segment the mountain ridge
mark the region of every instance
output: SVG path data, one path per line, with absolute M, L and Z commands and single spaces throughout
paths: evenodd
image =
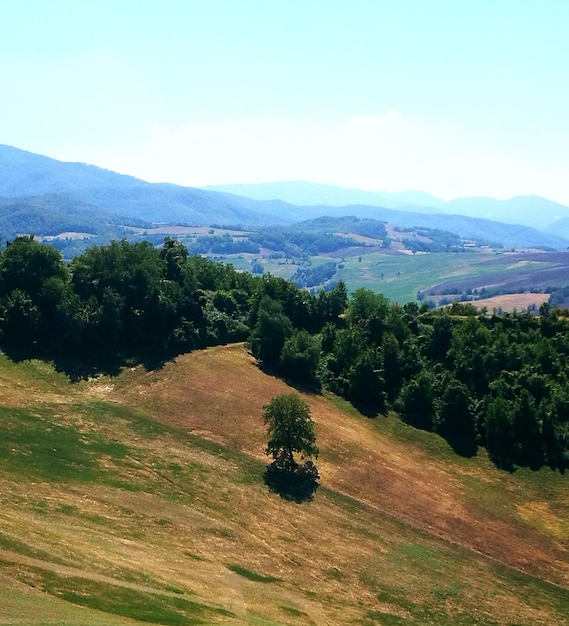
M 380 206 L 386 208 L 395 208 L 413 205 L 429 207 L 434 211 L 443 201 L 430 194 L 419 191 L 408 191 L 396 193 L 377 191 L 369 191 L 347 188 L 339 186 L 305 181 L 283 181 L 270 183 L 222 185 L 212 185 L 203 187 L 203 189 L 222 192 L 249 197 L 256 200 L 280 200 L 300 206 L 311 206 L 326 205 L 336 207 L 360 204 L 358 205 Z
M 279 199 L 295 204 L 306 206 L 328 205 L 336 207 L 362 204 L 429 214 L 438 213 L 461 215 L 514 224 L 519 224 L 543 230 L 558 219 L 569 218 L 569 206 L 564 205 L 536 195 L 522 195 L 503 200 L 485 196 L 461 197 L 446 201 L 421 191 L 386 192 L 380 191 L 365 191 L 303 181 L 283 181 L 271 183 L 207 186 L 203 189 L 228 193 L 247 195 L 253 199 Z
M 69 163 L 0 144 L 0 235 L 6 239 L 23 232 L 41 234 L 46 221 L 50 223 L 50 234 L 60 226 L 62 232 L 69 230 L 65 215 L 71 211 L 74 223 L 91 224 L 98 215 L 108 222 L 139 228 L 147 224 L 176 224 L 196 226 L 228 225 L 246 228 L 287 224 L 325 216 L 353 216 L 388 221 L 399 227 L 420 226 L 453 231 L 466 238 L 481 239 L 502 245 L 565 249 L 569 244 L 569 240 L 554 232 L 544 232 L 526 225 L 512 225 L 470 216 L 449 214 L 441 208 L 450 206 L 424 192 L 406 192 L 395 194 L 355 191 L 358 199 L 375 198 L 376 204 L 338 204 L 354 191 L 332 186 L 298 183 L 304 189 L 326 191 L 329 198 L 338 193 L 334 205 L 324 203 L 299 205 L 290 203 L 286 199 L 250 198 L 207 188 L 184 187 L 170 183 L 151 183 L 85 163 Z M 569 218 L 569 208 L 541 199 L 557 210 L 556 217 L 566 209 Z M 17 224 L 14 206 L 26 216 L 25 223 Z M 413 202 L 441 202 L 441 206 L 431 207 L 408 203 Z M 399 204 L 405 204 L 392 209 L 384 204 Z M 271 189 L 271 183 L 260 188 Z M 91 225 L 89 233 L 98 227 Z M 122 230 L 116 237 L 125 236 Z

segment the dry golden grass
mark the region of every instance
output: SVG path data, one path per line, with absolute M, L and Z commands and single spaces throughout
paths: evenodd
M 126 370 L 117 379 L 102 378 L 71 386 L 35 364 L 25 376 L 4 365 L 0 381 L 20 382 L 20 392 L 10 395 L 11 406 L 27 406 L 45 390 L 46 419 L 77 429 L 88 452 L 95 446 L 93 435 L 126 445 L 125 455 L 98 454 L 95 478 L 57 481 L 41 475 L 15 476 L 5 464 L 0 475 L 0 564 L 12 598 L 0 615 L 0 623 L 16 624 L 29 592 L 40 601 L 78 584 L 89 584 L 111 599 L 121 593 L 139 594 L 167 604 L 181 598 L 203 607 L 202 623 L 247 624 L 568 624 L 569 594 L 561 588 L 569 586 L 567 534 L 568 488 L 558 475 L 539 474 L 549 485 L 546 489 L 531 476 L 503 474 L 492 467 L 484 456 L 468 461 L 455 457 L 437 437 L 409 429 L 392 416 L 369 420 L 323 396 L 304 394 L 316 423 L 321 483 L 313 501 L 296 505 L 269 491 L 263 482 L 265 435 L 262 408 L 276 394 L 291 391 L 283 381 L 262 372 L 242 346 L 227 346 L 181 356 L 158 371 Z M 59 624 L 133 624 L 119 613 L 105 622 L 91 610 L 79 609 L 70 617 L 60 617 Z M 27 624 L 43 623 L 32 608 L 26 608 Z M 53 602 L 69 615 L 73 605 L 53 598 Z
M 414 445 L 397 440 L 382 427 L 397 419 L 392 417 L 375 420 L 351 418 L 321 395 L 301 394 L 309 404 L 318 430 L 318 440 L 322 453 L 319 463 L 322 484 L 353 497 L 395 517 L 444 539 L 487 555 L 501 562 L 569 586 L 569 551 L 555 542 L 555 535 L 537 533 L 515 514 L 515 506 L 525 495 L 516 480 L 487 463 L 452 463 L 446 458 L 438 460 Z M 182 356 L 159 372 L 137 373 L 121 380 L 120 385 L 110 396 L 117 401 L 148 410 L 159 420 L 242 451 L 260 459 L 264 458 L 265 432 L 261 418 L 264 405 L 275 395 L 291 391 L 283 381 L 262 372 L 241 346 L 228 346 Z M 469 489 L 464 481 L 476 470 L 486 480 L 491 480 L 503 494 L 504 507 L 512 506 L 512 510 L 489 506 L 479 497 L 477 485 Z M 569 512 L 565 507 L 550 524 L 565 524 L 561 516 Z
M 515 310 L 519 312 L 525 311 L 534 306 L 538 307 L 543 303 L 549 301 L 549 294 L 533 293 L 523 293 L 519 294 L 506 294 L 478 300 L 472 303 L 478 308 L 486 307 L 490 313 L 494 310 L 500 310 L 504 312 L 512 312 Z

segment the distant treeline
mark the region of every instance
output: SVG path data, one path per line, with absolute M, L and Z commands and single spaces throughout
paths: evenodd
M 291 278 L 291 281 L 297 286 L 301 288 L 308 288 L 323 285 L 335 276 L 337 265 L 334 261 L 329 261 L 316 266 L 301 267 L 295 272 Z
M 353 217 L 332 218 L 328 217 L 322 217 L 291 226 L 263 228 L 250 236 L 251 240 L 263 247 L 279 252 L 289 257 L 306 257 L 334 251 L 353 246 L 361 246 L 362 242 L 354 239 L 353 234 L 379 240 L 375 245 L 382 243 L 388 248 L 390 243 L 384 223 L 374 219 L 360 219 Z
M 206 235 L 198 237 L 193 241 L 186 244 L 191 254 L 216 254 L 220 255 L 239 254 L 247 253 L 258 254 L 260 250 L 260 246 L 247 238 L 234 238 L 228 234 L 222 235 Z
M 402 237 L 402 242 L 405 247 L 414 252 L 465 252 L 464 242 L 457 234 L 438 229 L 420 228 L 416 227 L 408 228 L 394 227 L 395 232 L 404 233 L 411 233 L 414 237 Z M 475 245 L 482 245 L 482 242 L 477 241 Z
M 324 232 L 304 232 L 291 229 L 274 229 L 264 229 L 251 235 L 251 241 L 263 247 L 277 252 L 281 252 L 288 257 L 304 257 L 315 256 L 324 252 L 330 252 L 358 244 L 354 239 Z
M 193 255 L 179 242 L 168 237 L 158 249 L 147 242 L 133 244 L 123 241 L 90 248 L 66 265 L 57 249 L 28 237 L 18 237 L 0 253 L 0 345 L 13 358 L 39 357 L 50 360 L 75 375 L 141 362 L 155 364 L 182 352 L 219 343 L 245 341 L 263 365 L 304 386 L 324 387 L 345 398 L 369 415 L 378 415 L 393 407 L 409 425 L 439 433 L 461 454 L 474 455 L 478 446 L 484 446 L 497 464 L 503 467 L 548 465 L 562 469 L 569 467 L 569 381 L 565 365 L 569 356 L 569 312 L 542 304 L 539 317 L 529 314 L 480 315 L 472 305 L 456 303 L 447 309 L 433 310 L 413 302 L 400 306 L 369 290 L 359 289 L 349 298 L 344 283 L 313 295 L 288 281 L 269 275 L 257 276 Z

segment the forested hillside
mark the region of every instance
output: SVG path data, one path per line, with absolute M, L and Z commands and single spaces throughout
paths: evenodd
M 499 466 L 510 468 L 516 465 L 567 467 L 569 463 L 569 388 L 565 364 L 569 354 L 568 311 L 541 306 L 539 318 L 531 314 L 480 315 L 472 305 L 454 304 L 451 308 L 434 311 L 413 302 L 400 306 L 366 289 L 358 289 L 349 299 L 344 283 L 314 296 L 289 282 L 269 275 L 259 277 L 189 254 L 184 245 L 168 237 L 158 250 L 146 242 L 131 244 L 125 241 L 90 248 L 67 265 L 55 248 L 22 236 L 9 243 L 0 256 L 0 340 L 2 348 L 15 359 L 33 356 L 51 360 L 71 375 L 78 376 L 140 362 L 153 366 L 179 353 L 210 345 L 246 340 L 263 366 L 313 390 L 324 386 L 373 417 L 395 407 L 403 420 L 421 429 L 436 431 L 465 456 L 476 454 L 477 446 L 484 446 Z

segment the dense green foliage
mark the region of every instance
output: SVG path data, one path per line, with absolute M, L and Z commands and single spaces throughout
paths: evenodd
M 403 237 L 402 240 L 406 248 L 416 252 L 464 251 L 464 242 L 457 234 L 438 229 L 422 228 L 401 228 L 395 227 L 395 232 L 410 233 L 412 237 Z M 484 242 L 478 240 L 478 245 L 483 245 Z
M 315 267 L 300 267 L 293 275 L 291 279 L 297 286 L 302 288 L 307 287 L 314 287 L 318 285 L 323 285 L 333 277 L 336 272 L 336 263 L 332 261 L 321 264 Z
M 329 252 L 341 249 L 351 245 L 358 245 L 358 242 L 351 238 L 333 234 L 333 230 L 327 229 L 326 224 L 322 224 L 320 220 L 314 220 L 309 222 L 302 222 L 299 226 L 265 228 L 250 236 L 252 241 L 265 248 L 280 252 L 292 257 L 317 255 L 323 252 Z
M 394 407 L 408 424 L 437 432 L 462 454 L 475 455 L 478 446 L 485 446 L 496 463 L 504 467 L 549 465 L 561 469 L 569 466 L 569 381 L 565 366 L 569 353 L 569 323 L 566 312 L 543 304 L 538 314 L 479 315 L 472 305 L 456 303 L 448 309 L 432 311 L 413 302 L 400 306 L 366 289 L 358 289 L 349 299 L 344 283 L 314 295 L 285 280 L 269 275 L 257 276 L 189 254 L 187 247 L 168 237 L 158 249 L 147 242 L 133 244 L 123 241 L 91 248 L 65 265 L 58 250 L 27 237 L 18 237 L 0 253 L 0 347 L 15 357 L 36 356 L 53 360 L 77 374 L 77 364 L 86 369 L 136 362 L 157 363 L 178 353 L 218 343 L 247 340 L 252 353 L 267 367 L 303 385 L 322 386 L 349 400 L 367 415 L 376 415 Z
M 268 439 L 266 454 L 272 456 L 279 466 L 292 470 L 297 464 L 294 454 L 300 454 L 302 458 L 318 456 L 318 449 L 316 445 L 316 436 L 308 405 L 299 395 L 293 393 L 289 394 L 282 394 L 273 398 L 264 408 L 264 422 L 267 427 Z
M 260 249 L 258 244 L 255 243 L 247 238 L 235 238 L 227 234 L 222 235 L 207 235 L 198 237 L 187 246 L 192 254 L 219 254 L 223 255 L 249 253 L 258 254 Z
M 318 333 L 325 323 L 338 319 L 345 306 L 346 292 L 343 286 L 330 293 L 314 297 L 284 280 L 270 276 L 254 277 L 246 272 L 238 272 L 229 265 L 211 262 L 199 256 L 191 256 L 185 246 L 175 240 L 167 238 L 159 249 L 147 242 L 131 243 L 124 241 L 89 248 L 67 265 L 55 248 L 26 236 L 15 238 L 0 254 L 0 339 L 2 347 L 14 353 L 36 355 L 47 358 L 120 363 L 130 360 L 162 358 L 199 347 L 246 339 L 252 334 L 253 351 L 268 364 L 277 364 L 285 340 L 291 336 L 293 328 Z M 269 328 L 274 328 L 281 339 L 270 336 Z M 259 335 L 260 344 L 254 343 L 255 332 Z M 280 319 L 274 312 L 283 311 Z

